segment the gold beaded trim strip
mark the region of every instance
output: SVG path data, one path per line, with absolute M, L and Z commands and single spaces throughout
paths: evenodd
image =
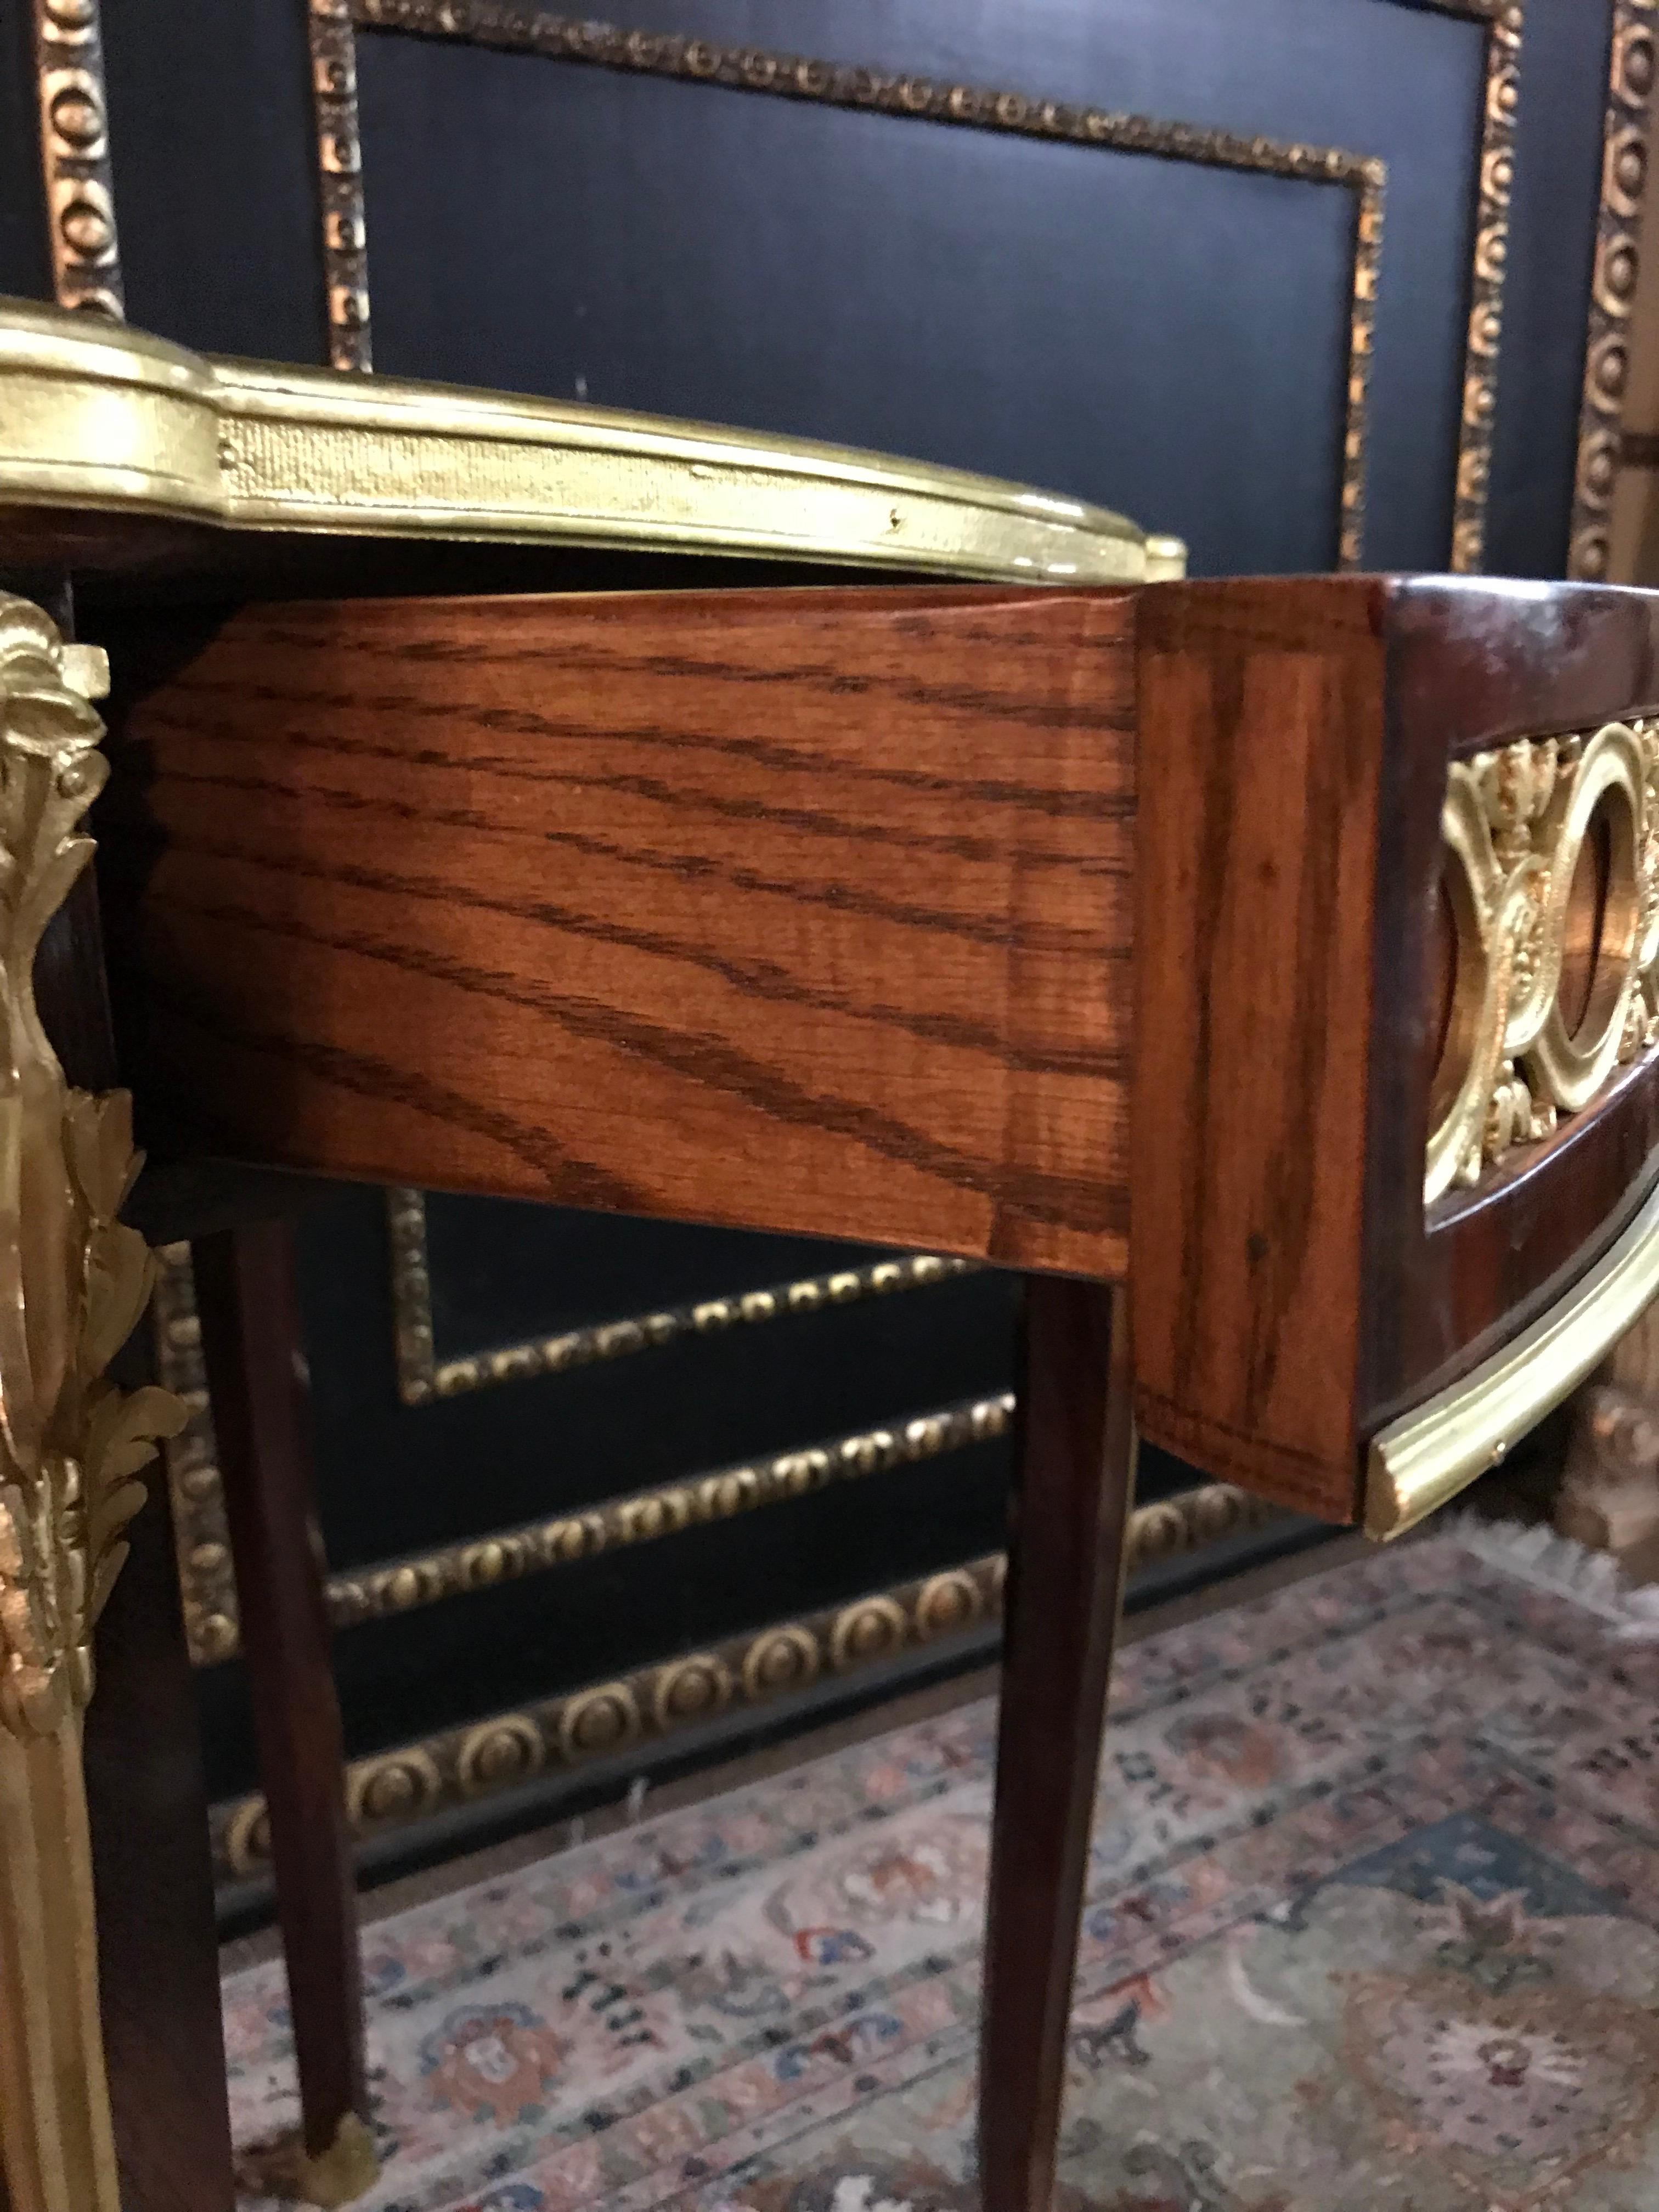
M 902 1254 L 872 1264 L 644 1313 L 441 1360 L 435 1356 L 424 1197 L 417 1189 L 394 1187 L 386 1193 L 398 1384 L 402 1402 L 413 1406 L 662 1346 L 685 1334 L 708 1335 L 911 1289 L 926 1288 L 974 1270 L 970 1261 L 933 1254 Z
M 332 1624 L 344 1628 L 551 1569 L 609 1550 L 637 1544 L 786 1502 L 836 1481 L 883 1473 L 1000 1437 L 1012 1422 L 1013 1400 L 1006 1393 L 955 1405 L 764 1459 L 708 1472 L 604 1501 L 597 1506 L 329 1577 L 325 1591 Z M 175 1244 L 161 1254 L 155 1317 L 158 1371 L 190 1411 L 185 1431 L 166 1446 L 187 1639 L 193 1663 L 204 1666 L 233 1658 L 240 1649 L 240 1617 L 187 1247 Z
M 152 1318 L 156 1375 L 187 1408 L 184 1427 L 162 1448 L 168 1482 L 186 1643 L 193 1665 L 209 1665 L 231 1656 L 240 1647 L 240 1618 L 225 1507 L 207 1387 L 189 1246 L 179 1243 L 159 1250 Z
M 1630 374 L 1631 322 L 1637 295 L 1642 210 L 1650 154 L 1650 107 L 1656 76 L 1656 0 L 1614 0 L 1604 131 L 1601 188 L 1595 247 L 1567 574 L 1600 581 L 1610 574 L 1612 502 L 1620 465 L 1620 430 Z
M 1519 741 L 1451 764 L 1442 819 L 1442 912 L 1449 942 L 1443 1038 L 1431 1097 L 1425 1197 L 1431 1202 L 1458 1185 L 1472 1185 L 1516 1147 L 1547 1138 L 1562 1115 L 1582 1112 L 1614 1071 L 1659 1042 L 1659 721 L 1611 722 L 1592 733 Z
M 33 0 L 35 75 L 40 118 L 41 169 L 55 299 L 64 307 L 122 320 L 125 297 L 118 246 L 100 15 L 97 0 Z
M 764 1460 L 734 1466 L 605 1501 L 601 1505 L 362 1571 L 331 1576 L 327 1587 L 330 1615 L 336 1628 L 343 1628 L 567 1565 L 607 1550 L 642 1543 L 802 1497 L 836 1481 L 887 1472 L 1000 1437 L 1012 1425 L 1014 1400 L 1011 1393 L 967 1402 Z
M 793 1621 L 777 1623 L 697 1652 L 356 1761 L 347 1770 L 347 1801 L 351 1830 L 361 1838 L 386 1833 L 533 1781 L 541 1774 L 638 1747 L 715 1719 L 728 1710 L 762 1706 L 805 1691 L 825 1675 L 848 1675 L 917 1648 L 948 1645 L 1000 1617 L 1006 1561 L 1000 1553 Z M 1231 1486 L 1214 1483 L 1136 1509 L 1128 1528 L 1125 1571 L 1133 1572 L 1280 1517 L 1277 1510 Z M 269 1871 L 269 1822 L 264 1799 L 256 1795 L 215 1806 L 210 1815 L 216 1874 L 222 1881 Z

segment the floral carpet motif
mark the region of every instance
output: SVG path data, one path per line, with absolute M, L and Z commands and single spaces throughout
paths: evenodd
M 1060 2212 L 1652 2212 L 1659 2204 L 1659 1644 L 1630 1642 L 1590 1609 L 1510 1575 L 1449 1535 L 1320 1576 L 1128 1648 L 1116 1670 L 1085 1916 L 1062 2141 Z M 452 1895 L 369 1927 L 364 1942 L 381 2179 L 366 2212 L 971 2212 L 973 2075 L 994 1714 L 986 1701 Z M 261 2155 L 296 2119 L 283 1973 L 273 1965 L 226 1983 L 234 2123 L 255 2207 Z

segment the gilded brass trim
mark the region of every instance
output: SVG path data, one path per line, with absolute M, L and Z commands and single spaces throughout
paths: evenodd
M 151 337 L 57 310 L 11 301 L 0 308 L 0 502 L 27 507 L 93 509 L 255 530 L 728 551 L 1016 581 L 1133 582 L 1182 573 L 1182 548 L 1079 501 L 968 474 L 821 445 L 528 398 L 198 357 Z
M 1012 1395 L 1005 1394 L 935 1410 L 765 1459 L 713 1470 L 600 1502 L 595 1506 L 330 1577 L 325 1587 L 331 1622 L 337 1630 L 404 1613 L 457 1595 L 544 1573 L 605 1551 L 627 1547 L 782 1504 L 835 1482 L 884 1473 L 1001 1436 L 1012 1422 Z M 204 1546 L 180 1548 L 188 1627 L 193 1617 L 192 1656 L 198 1664 L 234 1657 L 240 1649 L 233 1583 L 227 1605 L 219 1593 L 231 1575 L 228 1551 L 218 1553 L 210 1534 Z M 196 1462 L 195 1532 L 223 1526 L 216 1469 L 205 1460 Z M 214 1520 L 201 1516 L 200 1506 L 208 1475 L 212 1477 Z
M 322 2212 L 334 2212 L 367 2193 L 380 2177 L 379 2160 L 370 2128 L 356 2112 L 348 2112 L 341 2118 L 332 2142 L 325 2151 L 313 2154 L 305 2152 L 301 2137 L 293 2147 L 295 2153 L 291 2189 L 281 2192 L 300 2202 L 322 2208 Z
M 1510 204 L 1515 174 L 1515 131 L 1518 106 L 1523 7 L 1499 3 L 1487 9 L 1488 32 L 1458 452 L 1456 467 L 1449 567 L 1454 573 L 1478 573 L 1482 567 L 1497 395 L 1504 283 L 1508 252 Z M 1480 9 L 1440 2 L 1445 13 L 1480 14 Z
M 1415 1524 L 1502 1459 L 1510 1448 L 1584 1380 L 1659 1292 L 1659 1192 L 1655 1193 L 1605 1255 L 1545 1316 L 1465 1377 L 1382 1430 L 1370 1444 L 1367 1473 L 1365 1526 L 1373 1538 L 1389 1539 Z
M 90 860 L 94 845 L 78 826 L 106 777 L 100 720 L 88 702 L 108 685 L 103 653 L 63 642 L 50 619 L 27 602 L 0 594 L 0 1016 L 6 1047 L 0 1057 L 0 1723 L 21 1737 L 50 1734 L 87 1703 L 93 1685 L 92 1631 L 128 1549 L 121 1531 L 144 1497 L 134 1477 L 183 1419 L 183 1407 L 161 1389 L 123 1394 L 105 1379 L 105 1369 L 134 1328 L 151 1293 L 154 1264 L 142 1237 L 118 1218 L 137 1170 L 126 1092 L 95 1096 L 70 1087 L 41 1024 L 33 998 L 33 961 L 44 929 Z
M 33 0 L 33 45 L 44 195 L 55 299 L 61 307 L 121 320 L 125 312 L 112 184 L 99 0 Z
M 440 1361 L 435 1356 L 424 1197 L 417 1189 L 398 1187 L 386 1192 L 395 1352 L 399 1397 L 413 1406 L 662 1346 L 685 1334 L 707 1335 L 937 1284 L 973 1271 L 973 1263 L 957 1258 L 923 1253 L 902 1254 L 864 1266 L 615 1319 L 542 1338 L 521 1340 Z
M 193 1665 L 208 1665 L 229 1657 L 240 1649 L 240 1610 L 201 1341 L 190 1247 L 181 1243 L 160 1250 L 152 1319 L 156 1377 L 186 1407 L 185 1426 L 163 1448 L 170 1494 L 185 1638 Z
M 1002 1554 L 993 1554 L 797 1620 L 778 1622 L 693 1653 L 356 1761 L 348 1769 L 347 1796 L 351 1829 L 360 1838 L 380 1834 L 525 1784 L 551 1767 L 578 1765 L 703 1723 L 732 1706 L 761 1706 L 803 1690 L 827 1674 L 849 1674 L 921 1644 L 945 1644 L 1000 1616 L 1005 1566 Z M 1131 1519 L 1127 1554 L 1128 1571 L 1144 1568 L 1279 1517 L 1277 1510 L 1231 1486 L 1213 1483 L 1137 1509 Z M 258 1795 L 216 1805 L 210 1814 L 216 1872 L 222 1881 L 264 1874 L 269 1865 L 269 1827 L 264 1800 Z
M 944 1408 L 775 1456 L 695 1475 L 514 1529 L 497 1531 L 433 1552 L 330 1577 L 327 1601 L 333 1626 L 343 1629 L 466 1592 L 543 1572 L 605 1551 L 639 1544 L 787 1502 L 837 1481 L 884 1473 L 1000 1437 L 1010 1429 L 1013 1409 L 1012 1394 L 1002 1394 Z
M 1385 165 L 1355 153 L 1067 105 L 1011 90 L 951 84 L 750 47 L 725 48 L 700 39 L 580 20 L 501 0 L 311 0 L 312 51 L 317 82 L 329 86 L 319 106 L 330 358 L 336 366 L 367 369 L 373 363 L 353 29 L 398 33 L 835 107 L 1063 143 L 1111 149 L 1346 188 L 1355 196 L 1354 247 L 1340 531 L 1340 566 L 1356 568 L 1362 557 L 1368 388 L 1382 221 Z M 1501 241 L 1474 282 L 1495 347 L 1503 264 Z M 1470 468 L 1468 501 L 1459 493 L 1465 540 L 1479 544 L 1474 507 L 1485 496 L 1485 463 Z M 1508 52 L 1519 42 L 1519 4 L 1504 10 Z M 1461 8 L 1450 0 L 1451 11 L 1490 21 L 1492 11 L 1480 0 Z M 346 204 L 345 149 L 349 149 L 349 217 L 343 228 L 334 210 Z M 1497 153 L 1497 106 L 1488 99 L 1487 138 Z M 1482 211 L 1489 210 L 1483 169 Z M 1489 427 L 1474 440 L 1483 452 Z M 1495 31 L 1488 56 L 1499 52 Z
M 357 112 L 355 43 L 348 0 L 309 0 L 308 27 L 325 280 L 325 309 L 330 365 L 338 370 L 367 372 L 372 368 L 367 283 L 366 233 Z
M 1425 1167 L 1425 1201 L 1431 1202 L 1457 1183 L 1472 1184 L 1515 1146 L 1548 1137 L 1561 1115 L 1582 1111 L 1615 1069 L 1659 1042 L 1659 721 L 1609 722 L 1593 734 L 1523 740 L 1451 764 L 1442 821 L 1443 871 L 1455 939 L 1449 1018 Z M 1605 839 L 1607 878 L 1593 901 L 1577 901 L 1578 872 L 1594 822 Z M 1560 1000 L 1570 958 L 1581 970 L 1588 996 L 1571 1028 Z
M 1620 422 L 1629 375 L 1630 319 L 1636 297 L 1642 205 L 1646 179 L 1655 64 L 1656 0 L 1614 0 L 1600 202 L 1593 270 L 1567 572 L 1570 576 L 1594 580 L 1606 578 L 1609 562 L 1611 506 L 1620 466 Z

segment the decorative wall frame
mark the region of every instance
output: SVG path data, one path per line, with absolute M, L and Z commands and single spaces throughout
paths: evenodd
M 1340 566 L 1358 567 L 1363 536 L 1367 403 L 1386 177 L 1382 162 L 1353 153 L 1076 106 L 1010 90 L 950 84 L 753 48 L 729 49 L 691 38 L 572 18 L 502 0 L 309 0 L 330 356 L 334 367 L 366 371 L 373 367 L 366 216 L 356 84 L 356 34 L 360 31 L 398 33 L 748 93 L 937 125 L 1115 150 L 1344 188 L 1354 197 L 1354 240 L 1340 523 Z M 1489 52 L 1519 47 L 1520 0 L 1436 0 L 1437 4 L 1490 23 Z M 1502 276 L 1501 251 L 1471 297 L 1495 343 Z M 1512 66 L 1506 100 L 1486 101 L 1488 137 L 1505 149 L 1515 102 Z M 1486 201 L 1484 166 L 1481 221 L 1503 219 Z
M 454 1544 L 330 1575 L 325 1587 L 330 1615 L 337 1630 L 410 1611 L 443 1599 L 557 1569 L 586 1558 L 782 1504 L 836 1481 L 878 1475 L 990 1440 L 1007 1432 L 1014 1413 L 1012 1394 L 1004 1393 L 928 1411 L 752 1462 L 699 1473 L 519 1527 L 485 1532 Z M 234 1657 L 240 1648 L 240 1618 L 204 1370 L 188 1246 L 173 1244 L 160 1253 L 155 1312 L 157 1374 L 189 1409 L 188 1425 L 167 1449 L 186 1635 L 194 1664 L 209 1665 Z
M 183 1430 L 164 1447 L 186 1643 L 193 1665 L 209 1665 L 230 1657 L 240 1648 L 240 1615 L 222 1487 L 206 1381 L 189 1246 L 182 1243 L 162 1248 L 157 1255 L 157 1274 L 151 1315 L 156 1374 L 185 1406 L 187 1416 Z
M 1630 319 L 1637 295 L 1640 220 L 1649 161 L 1651 101 L 1656 76 L 1656 28 L 1659 0 L 1614 0 L 1599 216 L 1593 269 L 1567 574 L 1590 580 L 1604 579 L 1608 572 L 1612 500 L 1621 459 L 1620 424 L 1628 382 Z
M 33 52 L 39 104 L 42 178 L 54 294 L 57 305 L 123 319 L 125 307 L 113 193 L 99 0 L 32 0 Z
M 511 0 L 309 0 L 330 357 L 337 368 L 367 370 L 373 366 L 366 215 L 357 100 L 356 33 L 390 32 L 822 105 L 1077 145 L 1089 145 L 1345 187 L 1355 195 L 1354 253 L 1340 505 L 1339 566 L 1361 567 L 1370 347 L 1380 266 L 1385 165 L 1358 153 L 1231 134 L 1205 127 L 1076 106 L 1010 90 L 937 83 L 920 75 L 897 74 L 568 17 Z M 1439 12 L 1486 25 L 1486 59 L 1449 566 L 1468 573 L 1480 568 L 1493 423 L 1523 14 L 1522 0 L 1428 0 Z
M 329 1578 L 330 1617 L 337 1629 L 404 1612 L 447 1597 L 548 1571 L 606 1552 L 635 1546 L 788 1502 L 836 1482 L 886 1473 L 992 1440 L 1009 1432 L 1015 1408 L 1012 1392 L 946 1407 L 775 1455 L 679 1479 L 551 1518 Z
M 617 1318 L 579 1328 L 440 1358 L 435 1351 L 424 1194 L 416 1189 L 393 1187 L 386 1194 L 395 1350 L 399 1396 L 410 1407 L 659 1347 L 687 1334 L 709 1335 L 908 1290 L 926 1288 L 973 1271 L 971 1261 L 927 1253 L 898 1253 L 871 1264 Z
M 454 1808 L 522 1787 L 538 1777 L 667 1738 L 738 1708 L 758 1708 L 806 1689 L 826 1675 L 849 1676 L 915 1648 L 959 1646 L 1001 1616 L 1006 1559 L 997 1553 L 796 1620 L 781 1621 L 633 1673 L 368 1756 L 348 1766 L 347 1796 L 350 1828 L 360 1839 L 378 1837 Z M 1284 1516 L 1230 1485 L 1211 1484 L 1135 1510 L 1126 1542 L 1126 1571 L 1131 1574 Z M 216 1874 L 222 1881 L 264 1875 L 269 1871 L 269 1826 L 264 1799 L 257 1794 L 215 1805 L 210 1816 Z

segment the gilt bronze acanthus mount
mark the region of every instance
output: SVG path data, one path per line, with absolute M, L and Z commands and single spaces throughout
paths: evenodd
M 143 1239 L 118 1218 L 137 1167 L 126 1094 L 94 1095 L 70 1086 L 45 1032 L 33 997 L 33 965 L 42 933 L 92 854 L 80 822 L 104 780 L 100 723 L 88 702 L 105 688 L 103 655 L 63 642 L 50 619 L 26 600 L 0 595 L 0 2142 L 12 2212 L 118 2212 L 119 2196 L 103 2071 L 87 1813 L 81 1766 L 81 1718 L 93 1687 L 92 1632 L 128 1551 L 123 1530 L 146 1494 L 134 1476 L 185 1417 L 178 1401 L 154 1387 L 124 1394 L 105 1375 L 149 1296 L 152 1261 Z
M 1636 719 L 1606 724 L 1591 734 L 1521 740 L 1451 764 L 1442 822 L 1443 1032 L 1431 1101 L 1425 1194 L 1429 1201 L 1478 1180 L 1516 1147 L 1547 1139 L 1562 1116 L 1583 1111 L 1616 1068 L 1659 1042 L 1659 721 Z

